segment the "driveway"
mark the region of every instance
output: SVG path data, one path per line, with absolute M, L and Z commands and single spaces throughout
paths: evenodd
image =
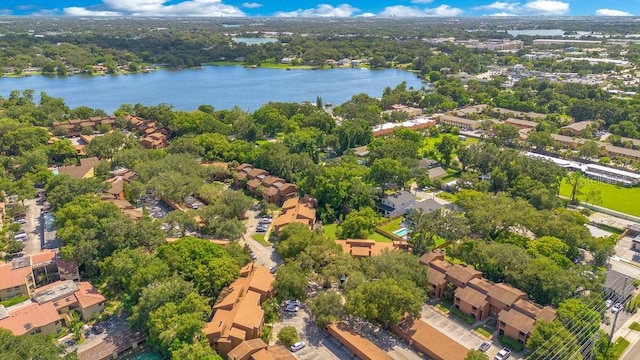
M 41 251 L 41 217 L 40 215 L 42 206 L 36 203 L 35 199 L 24 200 L 24 205 L 28 207 L 26 218 L 25 231 L 28 237 L 25 243 L 25 247 L 23 251 L 26 254 L 33 254 Z
M 275 325 L 273 329 L 273 336 L 271 344 L 274 344 L 277 340 L 277 336 L 281 329 L 286 326 L 292 326 L 297 329 L 301 341 L 305 342 L 307 346 L 293 354 L 298 358 L 304 360 L 315 360 L 336 359 L 347 360 L 351 359 L 350 354 L 341 348 L 338 343 L 330 338 L 330 336 L 320 330 L 310 317 L 304 304 L 299 311 L 295 313 L 284 313 Z
M 256 258 L 256 263 L 269 267 L 275 267 L 283 263 L 282 259 L 275 251 L 274 246 L 265 246 L 259 243 L 252 238 L 252 235 L 256 234 L 256 230 L 259 220 L 256 216 L 258 215 L 258 211 L 246 211 L 247 220 L 245 226 L 247 227 L 243 238 L 239 240 L 239 244 L 242 245 L 247 244 L 253 252 Z
M 436 311 L 430 305 L 425 305 L 422 312 L 421 319 L 430 325 L 434 327 L 452 339 L 468 349 L 477 349 L 486 339 L 474 334 L 467 327 L 448 317 L 443 315 Z M 503 347 L 497 342 L 497 338 L 493 339 L 491 347 L 486 353 L 492 359 L 499 351 Z M 514 359 L 522 358 L 516 354 L 511 354 Z

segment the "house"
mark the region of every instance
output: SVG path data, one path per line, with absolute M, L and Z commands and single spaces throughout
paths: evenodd
M 39 304 L 52 303 L 60 315 L 68 314 L 72 310 L 76 310 L 81 314 L 83 321 L 89 321 L 96 315 L 101 314 L 104 310 L 104 303 L 106 299 L 88 282 L 75 282 L 70 279 L 65 281 L 58 281 L 39 288 L 33 292 L 31 300 Z M 66 318 L 68 322 L 71 318 Z
M 430 180 L 433 180 L 443 178 L 447 176 L 447 172 L 440 166 L 435 166 L 437 167 L 429 168 L 427 171 Z
M 393 358 L 373 343 L 362 336 L 345 324 L 341 323 L 332 323 L 327 326 L 327 333 L 334 337 L 339 343 L 341 347 L 343 346 L 347 348 L 351 354 L 351 358 L 356 358 L 363 360 L 392 360 Z
M 368 146 L 366 145 L 358 147 L 352 149 L 353 153 L 358 157 L 362 158 L 367 156 L 369 153 Z
M 426 355 L 429 359 L 438 360 L 464 360 L 468 352 L 466 348 L 443 333 L 420 319 L 414 319 L 407 317 L 398 324 L 390 324 L 390 329 L 399 336 L 420 352 Z
M 262 302 L 273 295 L 273 288 L 274 276 L 265 267 L 250 263 L 241 270 L 240 277 L 223 290 L 213 308 L 213 315 L 211 319 L 205 326 L 204 332 L 211 346 L 220 354 L 224 356 L 246 340 L 259 339 L 261 335 L 264 322 L 264 312 L 260 306 Z
M 437 115 L 436 118 L 439 124 L 442 124 L 460 128 L 461 129 L 467 129 L 476 130 L 481 127 L 481 122 L 451 115 L 444 114 L 442 115 Z
M 454 265 L 445 260 L 442 252 L 429 252 L 420 257 L 420 263 L 429 267 L 428 275 L 429 277 L 428 292 L 430 296 L 441 298 L 450 284 L 454 286 L 453 302 L 454 306 L 465 314 L 473 316 L 476 321 L 483 321 L 490 316 L 496 317 L 498 321 L 498 330 L 501 335 L 505 335 L 524 344 L 537 320 L 553 321 L 556 316 L 556 311 L 550 307 L 543 307 L 528 300 L 526 294 L 520 290 L 503 283 L 492 283 L 483 278 L 480 271 L 458 264 Z
M 417 165 L 416 168 L 421 169 L 430 169 L 441 166 L 439 162 L 433 159 L 427 158 L 423 158 L 419 160 Z
M 409 118 L 414 118 L 422 115 L 423 114 L 423 110 L 419 108 L 411 107 L 405 105 L 399 104 L 395 104 L 390 106 L 388 110 L 383 111 L 383 114 L 391 115 L 394 112 L 398 112 L 405 113 L 408 117 Z
M 377 209 L 386 217 L 391 217 L 403 215 L 408 207 L 416 202 L 417 199 L 414 193 L 402 190 L 390 195 L 386 195 L 382 198 L 376 204 Z
M 356 258 L 360 258 L 377 256 L 386 251 L 398 250 L 407 252 L 412 250 L 410 244 L 406 241 L 380 242 L 376 242 L 375 240 L 359 239 L 347 239 L 345 240 L 335 240 L 336 243 L 342 247 L 343 252 L 351 255 Z
M 100 160 L 96 157 L 89 157 L 91 158 L 80 159 L 80 165 L 76 166 L 65 166 L 57 168 L 57 174 L 65 174 L 75 179 L 92 178 L 95 176 L 95 167 L 99 166 Z
M 565 135 L 574 136 L 581 136 L 586 134 L 587 130 L 588 130 L 596 123 L 593 121 L 579 121 L 581 122 L 576 122 L 566 126 L 560 127 L 560 132 Z
M 232 360 L 294 360 L 297 358 L 292 355 L 290 351 L 282 346 L 276 346 L 270 347 L 261 339 L 253 339 L 242 342 L 227 354 L 227 359 Z
M 282 212 L 273 223 L 274 233 L 277 237 L 282 230 L 288 225 L 292 223 L 301 223 L 307 226 L 311 229 L 313 229 L 315 224 L 316 218 L 315 200 L 306 196 L 302 198 L 297 197 L 286 200 L 283 204 L 282 208 Z

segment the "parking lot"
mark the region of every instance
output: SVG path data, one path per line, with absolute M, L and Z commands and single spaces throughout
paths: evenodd
M 425 305 L 423 308 L 421 319 L 430 325 L 434 327 L 455 341 L 459 343 L 468 349 L 478 349 L 481 344 L 487 340 L 476 335 L 470 331 L 467 327 L 460 324 L 454 320 L 437 312 L 429 306 Z M 492 359 L 499 351 L 503 347 L 495 341 L 494 341 L 490 349 L 485 353 Z M 516 354 L 512 354 L 512 358 L 516 359 L 521 358 Z

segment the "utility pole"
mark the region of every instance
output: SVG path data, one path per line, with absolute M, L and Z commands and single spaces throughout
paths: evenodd
M 622 294 L 621 296 L 623 297 L 620 303 L 622 305 L 620 309 L 615 315 L 610 335 L 609 340 L 609 344 L 611 344 L 613 337 L 618 317 L 621 311 L 623 311 L 624 305 L 624 303 L 626 299 L 625 295 L 626 291 L 626 287 L 628 279 L 628 276 L 625 276 L 624 280 L 624 284 L 622 290 Z

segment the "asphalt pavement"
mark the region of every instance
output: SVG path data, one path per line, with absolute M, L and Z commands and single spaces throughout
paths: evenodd
M 24 200 L 24 205 L 28 207 L 26 218 L 25 231 L 27 235 L 27 239 L 25 242 L 25 247 L 23 251 L 26 255 L 37 253 L 41 251 L 41 218 L 40 216 L 42 205 L 36 203 L 35 199 Z

